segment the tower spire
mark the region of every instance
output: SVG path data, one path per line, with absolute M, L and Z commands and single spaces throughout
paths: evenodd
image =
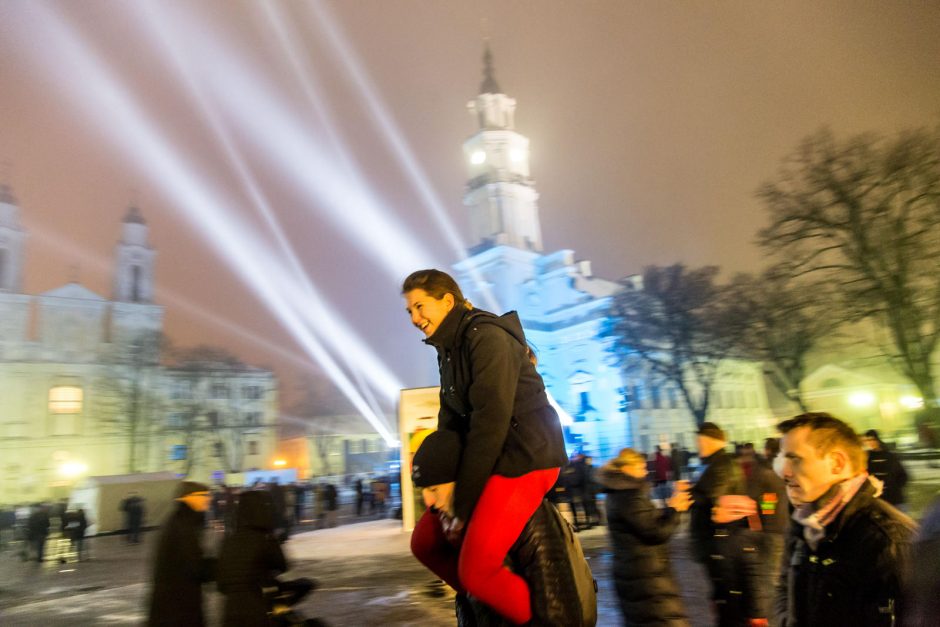
M 489 44 L 488 39 L 485 44 L 485 49 L 483 57 L 484 64 L 483 81 L 480 87 L 480 94 L 498 94 L 502 92 L 496 80 L 493 65 L 493 56 Z

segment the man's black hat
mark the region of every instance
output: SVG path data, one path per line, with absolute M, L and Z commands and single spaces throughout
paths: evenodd
M 701 435 L 722 441 L 726 441 L 726 437 L 724 431 L 716 424 L 712 422 L 703 422 L 701 426 L 697 429 L 697 434 Z
M 448 429 L 441 429 L 432 433 L 425 438 L 414 455 L 412 463 L 412 477 L 414 485 L 418 487 L 426 487 L 455 481 L 462 450 L 461 442 L 457 433 Z

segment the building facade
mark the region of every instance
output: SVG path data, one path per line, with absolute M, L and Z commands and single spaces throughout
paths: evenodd
M 543 252 L 537 190 L 529 168 L 530 140 L 515 129 L 516 101 L 502 91 L 496 80 L 489 48 L 484 55 L 484 78 L 478 94 L 467 106 L 478 128 L 463 146 L 468 175 L 464 198 L 473 239 L 469 257 L 454 265 L 457 277 L 474 304 L 497 311 L 517 310 L 539 360 L 538 367 L 552 396 L 571 418 L 565 428 L 569 443 L 602 460 L 613 456 L 625 445 L 650 453 L 656 445 L 675 443 L 694 449 L 694 418 L 681 402 L 676 390 L 645 377 L 626 375 L 624 356 L 616 353 L 609 329 L 611 299 L 622 290 L 620 283 L 593 276 L 590 262 L 577 260 L 572 250 Z M 715 386 L 717 402 L 712 404 L 708 418 L 722 425 L 735 438 L 746 439 L 771 434 L 773 421 L 769 407 L 760 363 L 729 359 L 722 365 Z
M 240 365 L 191 364 L 175 369 L 162 364 L 163 308 L 153 302 L 155 252 L 148 243 L 148 227 L 136 208 L 129 208 L 115 251 L 113 293 L 110 301 L 76 282 L 36 295 L 23 294 L 22 282 L 27 234 L 19 222 L 19 207 L 7 186 L 0 189 L 0 502 L 15 503 L 64 496 L 82 477 L 168 470 L 205 482 L 226 473 L 268 466 L 276 446 L 277 384 L 272 372 Z

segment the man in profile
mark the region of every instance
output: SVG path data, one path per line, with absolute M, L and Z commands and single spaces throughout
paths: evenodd
M 840 625 L 891 626 L 903 623 L 902 591 L 910 578 L 912 538 L 916 527 L 911 519 L 881 499 L 866 470 L 866 457 L 859 438 L 849 425 L 827 413 L 806 413 L 780 423 L 782 464 L 781 469 L 788 497 L 794 507 L 793 522 L 788 533 L 774 605 L 774 625 Z
M 148 627 L 173 626 L 202 627 L 204 623 L 202 601 L 202 584 L 214 579 L 215 559 L 204 557 L 201 540 L 205 525 L 205 512 L 210 508 L 211 496 L 208 486 L 200 483 L 185 481 L 180 484 L 177 493 L 177 506 L 164 525 L 155 556 L 155 564 Z

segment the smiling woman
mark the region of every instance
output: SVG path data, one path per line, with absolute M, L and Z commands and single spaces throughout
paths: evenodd
M 533 365 L 519 318 L 514 311 L 499 317 L 471 306 L 452 277 L 437 269 L 414 271 L 404 282 L 401 290 L 413 325 L 425 334 L 425 342 L 437 349 L 441 381 L 438 433 L 428 437 L 416 455 L 414 468 L 415 484 L 427 488 L 424 495 L 430 509 L 423 514 L 412 535 L 412 550 L 417 559 L 459 592 L 472 595 L 515 623 L 527 623 L 541 608 L 532 606 L 529 582 L 504 567 L 504 559 L 557 477 L 567 458 L 559 420 L 546 395 L 544 383 Z M 428 454 L 430 443 L 448 436 L 453 446 Z M 451 469 L 445 476 L 432 470 L 446 463 Z M 440 515 L 447 519 L 446 529 Z

